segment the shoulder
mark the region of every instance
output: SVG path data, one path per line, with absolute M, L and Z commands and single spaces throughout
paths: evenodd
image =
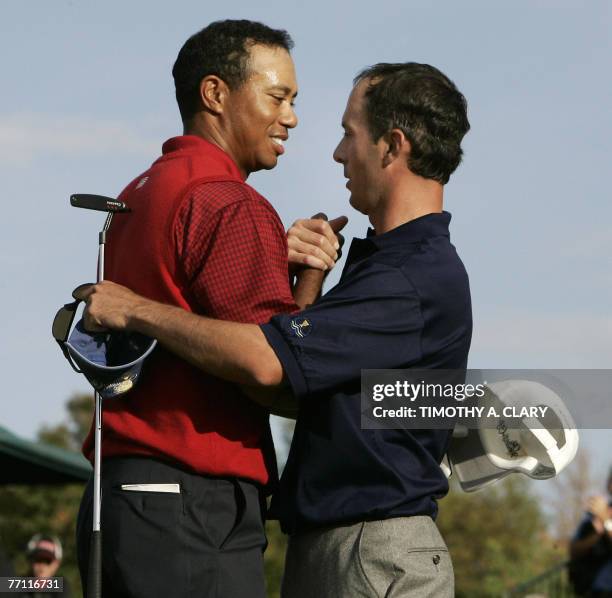
M 268 214 L 276 219 L 280 217 L 268 201 L 254 189 L 242 181 L 230 180 L 210 180 L 197 183 L 190 189 L 185 198 L 189 203 L 204 204 L 211 211 L 218 211 L 233 206 L 238 209 L 244 208 Z
M 587 513 L 580 522 L 577 528 L 573 538 L 574 541 L 582 539 L 592 534 L 595 528 L 593 526 L 592 519 L 592 515 L 589 513 Z
M 185 196 L 176 214 L 172 228 L 175 242 L 183 255 L 194 254 L 194 247 L 209 245 L 212 240 L 218 245 L 226 241 L 238 252 L 238 246 L 265 246 L 271 251 L 273 249 L 286 257 L 286 234 L 280 217 L 266 199 L 240 180 L 207 180 L 198 182 Z
M 176 214 L 175 222 L 178 227 L 192 228 L 193 226 L 211 228 L 221 223 L 237 226 L 241 224 L 273 229 L 277 232 L 282 232 L 284 238 L 284 228 L 278 214 L 267 200 L 248 185 L 241 181 L 231 180 L 208 179 L 198 181 L 185 190 Z
M 395 263 L 405 276 L 410 279 L 416 288 L 428 287 L 433 291 L 447 293 L 452 289 L 458 291 L 466 291 L 469 287 L 469 278 L 465 267 L 455 248 L 447 237 L 436 237 L 403 252 L 396 256 Z

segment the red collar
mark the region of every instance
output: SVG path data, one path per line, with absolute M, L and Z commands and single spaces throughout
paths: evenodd
M 162 146 L 162 155 L 157 161 L 165 161 L 165 160 L 183 156 L 187 153 L 191 154 L 206 155 L 220 164 L 230 174 L 239 178 L 244 181 L 247 178 L 243 176 L 234 160 L 223 150 L 216 145 L 196 135 L 184 135 L 168 139 Z

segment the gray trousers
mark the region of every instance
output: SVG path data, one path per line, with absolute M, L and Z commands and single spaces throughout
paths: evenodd
M 426 516 L 414 516 L 364 522 L 356 524 L 323 529 L 294 535 L 289 538 L 284 576 L 281 593 L 282 598 L 397 598 L 401 597 L 422 598 L 449 598 L 454 596 L 454 576 L 451 559 L 444 541 L 432 519 Z

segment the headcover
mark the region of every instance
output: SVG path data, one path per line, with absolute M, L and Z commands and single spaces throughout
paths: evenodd
M 118 332 L 93 333 L 85 330 L 83 320 L 79 321 L 71 332 L 69 331 L 79 301 L 66 305 L 58 311 L 53 324 L 53 335 L 72 367 L 78 372 L 83 373 L 90 383 L 103 399 L 114 398 L 130 390 L 138 380 L 145 360 L 155 348 L 157 341 L 138 333 Z
M 535 479 L 546 479 L 558 475 L 575 457 L 578 447 L 578 432 L 572 417 L 559 396 L 549 388 L 540 383 L 524 380 L 508 380 L 489 384 L 486 393 L 479 401 L 479 405 L 485 407 L 485 413 L 489 413 L 489 408 L 494 407 L 499 416 L 495 422 L 488 416 L 487 425 L 474 429 L 465 429 L 461 434 L 454 434 L 448 453 L 452 471 L 457 475 L 463 491 L 475 491 L 501 479 L 512 472 L 519 472 Z M 515 419 L 511 425 L 503 414 L 503 407 L 515 407 L 518 413 L 522 407 L 547 407 L 545 415 L 541 417 L 525 417 L 517 424 Z

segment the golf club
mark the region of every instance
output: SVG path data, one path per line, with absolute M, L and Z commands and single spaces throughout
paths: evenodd
M 100 195 L 86 194 L 73 194 L 70 198 L 71 205 L 74 207 L 107 212 L 129 212 L 130 208 L 125 203 L 115 199 Z
M 101 514 L 101 448 L 102 426 L 102 399 L 100 393 L 96 391 L 94 395 L 95 404 L 94 425 L 94 445 L 93 508 L 93 531 L 91 540 L 88 579 L 87 598 L 102 598 L 102 557 Z M 99 195 L 83 194 L 75 194 L 70 197 L 71 206 L 87 209 L 107 212 L 107 217 L 99 236 L 97 282 L 104 280 L 104 252 L 106 240 L 106 235 L 115 212 L 129 212 L 130 208 L 124 203 L 115 199 Z

